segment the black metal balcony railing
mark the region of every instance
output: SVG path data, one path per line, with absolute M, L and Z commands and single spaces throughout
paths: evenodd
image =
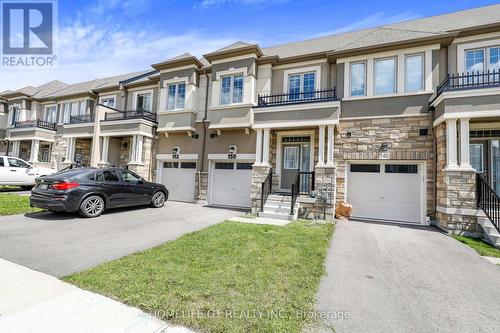
M 279 94 L 261 95 L 258 96 L 258 107 L 263 107 L 285 105 L 307 103 L 324 102 L 329 101 L 333 101 L 337 100 L 335 87 L 334 89 L 329 89 L 317 90 L 309 92 L 291 92 Z
M 70 120 L 69 123 L 72 124 L 91 123 L 93 123 L 95 119 L 94 115 L 87 114 L 85 115 L 70 116 Z
M 441 84 L 437 88 L 437 95 L 439 95 L 445 91 L 469 89 L 482 88 L 495 87 L 500 86 L 500 70 L 489 70 L 485 72 L 470 72 L 458 74 L 448 74 Z
M 486 178 L 482 174 L 478 173 L 476 175 L 476 199 L 477 207 L 483 210 L 486 215 L 490 220 L 497 230 L 500 232 L 500 198 L 488 183 Z
M 142 119 L 157 123 L 157 115 L 154 113 L 144 110 L 130 110 L 128 111 L 106 112 L 105 116 L 105 120 L 108 121 L 126 120 L 133 119 Z
M 39 120 L 25 121 L 17 121 L 14 123 L 14 127 L 17 128 L 30 128 L 34 127 L 46 129 L 51 130 L 55 130 L 56 125 L 54 122 L 50 122 L 44 121 L 37 119 Z

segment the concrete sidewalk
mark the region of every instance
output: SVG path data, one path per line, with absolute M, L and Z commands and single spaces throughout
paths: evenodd
M 106 297 L 80 289 L 70 284 L 61 281 L 54 277 L 27 268 L 0 258 L 0 332 L 14 332 L 19 333 L 30 332 L 65 333 L 70 332 L 75 333 L 79 332 L 108 333 L 185 333 L 192 332 L 184 327 L 172 326 L 140 310 L 123 304 Z

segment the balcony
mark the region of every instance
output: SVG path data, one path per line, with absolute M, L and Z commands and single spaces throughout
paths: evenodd
M 301 104 L 308 103 L 329 102 L 337 100 L 335 87 L 334 89 L 329 89 L 317 90 L 309 92 L 289 93 L 262 95 L 258 96 L 258 107 L 266 107 L 279 106 Z
M 56 124 L 52 122 L 48 122 L 44 121 L 37 119 L 39 120 L 27 121 L 16 121 L 14 124 L 14 128 L 39 128 L 44 129 L 51 130 L 55 131 L 56 127 Z
M 443 81 L 437 88 L 437 96 L 441 95 L 443 92 L 450 91 L 484 88 L 500 87 L 500 70 L 492 70 L 494 71 L 480 72 L 472 72 L 457 74 L 447 74 L 447 77 Z
M 84 115 L 70 116 L 70 119 L 69 124 L 80 124 L 93 123 L 95 119 L 94 115 L 92 115 L 86 114 L 88 115 Z
M 139 110 L 119 111 L 117 110 L 113 112 L 106 112 L 105 115 L 104 121 L 115 121 L 135 119 L 141 119 L 149 121 L 157 124 L 157 114 L 144 110 Z

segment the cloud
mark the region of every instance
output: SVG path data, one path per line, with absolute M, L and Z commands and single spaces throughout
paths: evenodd
M 340 28 L 332 30 L 319 33 L 312 36 L 313 37 L 318 37 L 352 31 L 374 27 L 418 18 L 421 16 L 411 12 L 405 12 L 395 15 L 388 15 L 384 12 L 379 12 L 369 16 L 361 19 L 351 24 L 346 25 Z
M 291 0 L 202 0 L 200 4 L 199 5 L 200 8 L 217 7 L 227 4 L 251 5 L 270 5 L 281 4 L 289 2 Z
M 59 28 L 58 63 L 57 67 L 49 69 L 33 70 L 2 70 L 2 80 L 0 80 L 0 91 L 19 88 L 28 85 L 36 86 L 47 82 L 56 79 L 69 83 L 73 83 L 148 69 L 152 69 L 150 65 L 178 55 L 188 51 L 198 56 L 233 43 L 237 40 L 229 37 L 218 37 L 209 36 L 198 30 L 190 30 L 180 34 L 169 34 L 162 31 L 156 31 L 149 29 L 124 28 L 107 24 L 91 23 L 84 23 L 79 20 Z

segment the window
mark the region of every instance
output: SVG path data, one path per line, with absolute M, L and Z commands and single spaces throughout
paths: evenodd
M 391 164 L 387 164 L 386 166 L 385 164 L 385 173 L 398 173 L 413 174 L 417 174 L 418 172 L 418 166 L 416 165 L 406 165 L 402 164 L 402 165 Z
M 417 54 L 415 55 L 410 55 L 406 56 L 405 61 L 405 91 L 412 92 L 419 91 L 423 89 L 423 80 L 424 72 L 423 59 L 424 59 L 422 54 Z
M 374 67 L 374 91 L 375 95 L 378 95 L 394 93 L 396 92 L 396 62 L 395 58 L 388 58 L 386 59 L 379 59 L 375 60 Z
M 253 164 L 251 163 L 237 163 L 237 169 L 240 170 L 252 170 L 252 168 Z
M 224 105 L 226 104 L 241 103 L 243 100 L 243 74 L 231 76 L 226 76 L 222 77 L 221 82 L 221 89 L 220 104 Z
M 2 157 L 0 157 L 0 167 L 4 167 L 5 166 L 4 162 L 4 158 Z
M 44 121 L 54 123 L 56 122 L 57 111 L 57 107 L 54 105 L 55 106 L 51 106 L 45 107 L 44 116 Z
M 141 182 L 141 178 L 127 171 L 120 170 L 119 172 L 121 177 L 124 182 L 129 183 L 138 184 Z
M 303 96 L 303 98 L 314 98 L 314 93 L 316 89 L 316 72 L 309 72 L 305 73 L 289 75 L 288 80 L 288 88 L 290 96 L 290 99 L 294 100 L 299 99 Z
M 107 106 L 111 108 L 115 108 L 115 97 L 104 97 L 100 99 L 100 104 Z
M 181 162 L 181 169 L 196 169 L 196 162 Z
M 284 169 L 299 169 L 299 147 L 285 147 L 284 150 Z
M 484 51 L 485 50 L 482 49 L 478 50 L 474 50 L 466 51 L 465 58 L 466 65 L 465 63 L 466 72 L 475 72 L 480 71 L 480 72 L 484 71 L 485 66 L 484 63 Z
M 151 94 L 149 93 L 139 93 L 141 94 L 137 94 L 136 106 L 137 110 L 139 110 L 151 112 L 152 108 L 150 107 L 152 106 L 151 99 Z
M 223 162 L 219 163 L 215 163 L 215 169 L 225 169 L 230 170 L 234 169 L 234 163 L 226 163 Z
M 163 168 L 178 168 L 178 162 L 164 162 L 163 164 Z
M 186 88 L 185 83 L 182 83 L 178 84 L 168 84 L 167 110 L 183 109 L 185 106 L 185 92 Z
M 363 62 L 359 63 L 355 63 L 351 64 L 351 86 L 350 88 L 351 92 L 351 96 L 364 96 L 366 93 L 366 64 Z
M 489 48 L 489 62 L 488 69 L 493 71 L 499 71 L 500 69 L 500 47 Z
M 483 144 L 477 143 L 473 143 L 469 144 L 469 149 L 470 163 L 472 167 L 476 172 L 481 173 L 483 172 Z
M 16 121 L 18 121 L 20 120 L 20 116 L 21 110 L 20 111 L 19 107 L 12 107 L 11 112 L 12 112 L 11 125 L 14 125 Z
M 29 164 L 19 159 L 13 158 L 8 158 L 8 162 L 10 167 L 23 168 L 29 168 L 30 166 Z
M 115 182 L 119 181 L 118 177 L 115 171 L 111 171 L 107 170 L 97 174 L 97 181 L 114 182 Z
M 350 171 L 353 172 L 373 173 L 380 173 L 380 165 L 378 164 L 351 164 L 350 167 Z
M 40 145 L 39 156 L 39 161 L 47 163 L 50 162 L 50 154 L 51 148 L 50 144 L 42 144 Z

